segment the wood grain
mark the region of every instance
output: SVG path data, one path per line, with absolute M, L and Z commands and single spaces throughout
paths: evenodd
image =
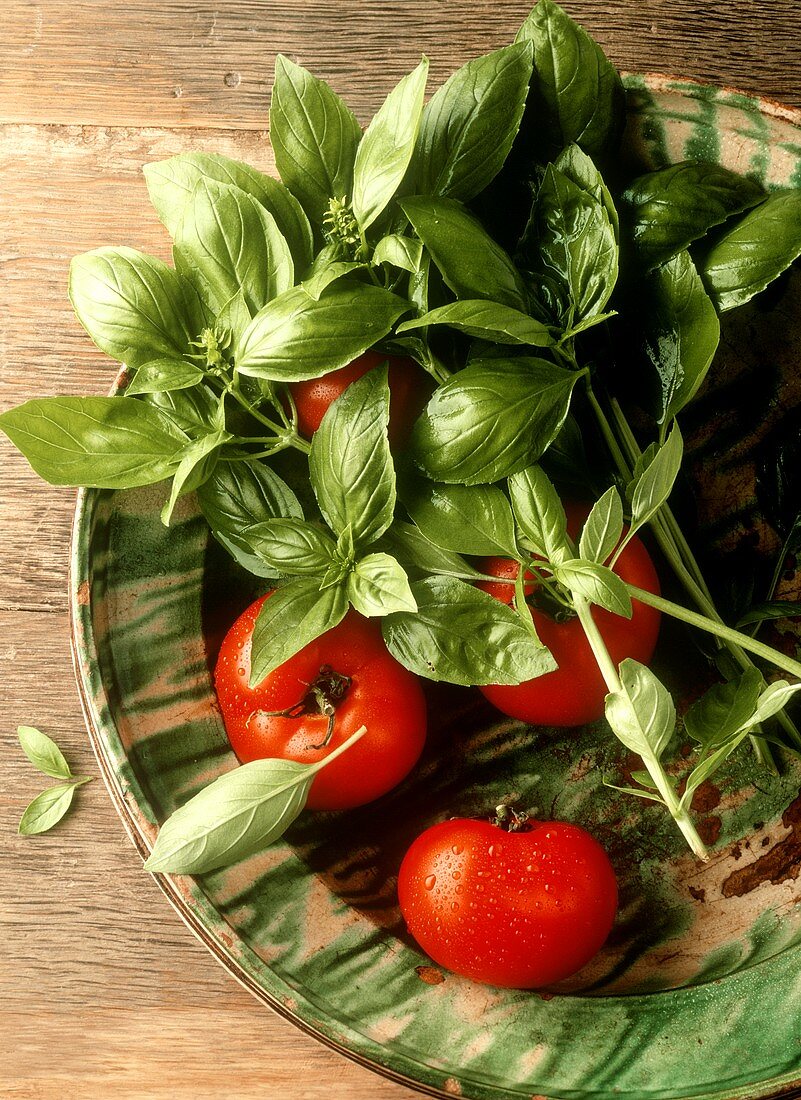
M 327 1050 L 254 1002 L 197 944 L 142 868 L 99 780 L 78 792 L 75 812 L 51 834 L 33 840 L 16 837 L 18 816 L 44 784 L 20 753 L 14 732 L 19 722 L 38 724 L 61 742 L 76 773 L 96 775 L 72 678 L 66 599 L 67 554 L 73 494 L 40 483 L 4 441 L 0 458 L 0 1095 L 24 1098 L 244 1098 L 269 1095 L 274 1100 L 389 1100 L 412 1094 Z M 101 243 L 127 243 L 167 258 L 169 242 L 146 201 L 141 164 L 191 148 L 218 151 L 271 168 L 266 132 L 268 95 L 275 54 L 282 50 L 331 81 L 366 120 L 395 79 L 428 53 L 435 83 L 468 57 L 507 42 L 529 8 L 526 2 L 426 0 L 143 0 L 110 3 L 106 0 L 3 0 L 0 54 L 0 246 L 0 408 L 43 394 L 101 392 L 109 386 L 115 367 L 91 345 L 73 318 L 65 295 L 69 257 Z M 568 0 L 568 5 L 622 67 L 665 71 L 732 84 L 801 106 L 801 47 L 796 0 Z

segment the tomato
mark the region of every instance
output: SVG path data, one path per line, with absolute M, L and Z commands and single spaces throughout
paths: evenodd
M 575 726 L 595 721 L 603 716 L 605 696 L 608 690 L 579 620 L 575 617 L 559 622 L 542 610 L 531 606 L 531 614 L 539 636 L 558 663 L 557 670 L 516 686 L 489 685 L 480 688 L 485 697 L 505 714 L 534 725 Z M 591 612 L 615 664 L 629 657 L 647 665 L 653 655 L 659 632 L 660 612 L 634 599 L 632 618 L 628 619 L 594 606 Z M 658 576 L 644 544 L 635 535 L 618 560 L 614 571 L 626 582 L 656 594 L 660 591 Z M 478 563 L 479 571 L 494 576 L 516 577 L 518 565 L 509 559 L 487 558 Z M 570 536 L 576 538 L 590 507 L 580 504 L 567 504 L 566 509 Z M 513 596 L 513 585 L 478 581 L 477 585 L 503 602 L 510 603 Z
M 398 884 L 400 906 L 411 935 L 435 962 L 468 978 L 502 987 L 535 988 L 552 984 L 576 972 L 596 954 L 612 929 L 617 906 L 617 887 L 614 872 L 602 847 L 580 826 L 557 822 L 534 823 L 527 831 L 509 832 L 485 821 L 453 819 L 427 829 L 410 847 L 401 865 Z
M 390 790 L 404 778 L 419 758 L 426 735 L 426 706 L 418 678 L 395 661 L 386 648 L 378 624 L 350 611 L 339 625 L 312 642 L 254 687 L 249 687 L 251 637 L 264 597 L 254 602 L 234 623 L 222 643 L 215 670 L 215 687 L 229 741 L 241 763 L 262 758 L 281 758 L 315 764 L 364 724 L 369 732 L 313 779 L 307 803 L 311 809 L 328 810 L 351 808 L 369 802 Z M 290 710 L 296 713 L 296 717 L 267 713 Z M 320 710 L 321 703 L 332 711 L 330 717 Z
M 386 362 L 389 364 L 388 376 L 390 391 L 390 415 L 388 434 L 392 446 L 401 446 L 406 442 L 415 421 L 422 411 L 431 394 L 433 384 L 420 366 L 412 358 L 391 356 L 370 349 L 348 365 L 316 379 L 289 384 L 297 408 L 298 418 L 298 431 L 308 439 L 319 427 L 324 414 L 332 402 L 352 383 L 377 366 Z

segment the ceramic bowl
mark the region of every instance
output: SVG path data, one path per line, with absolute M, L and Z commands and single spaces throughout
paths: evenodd
M 602 783 L 622 781 L 633 763 L 601 723 L 576 732 L 535 729 L 503 719 L 474 691 L 436 687 L 429 692 L 432 731 L 423 760 L 407 783 L 373 805 L 341 815 L 304 815 L 278 844 L 232 868 L 197 878 L 156 876 L 164 892 L 211 953 L 261 1000 L 318 1038 L 374 1069 L 433 1095 L 492 1100 L 529 1100 L 533 1097 L 651 1100 L 777 1096 L 801 1080 L 801 804 L 798 769 L 789 764 L 778 779 L 757 774 L 747 750 L 699 791 L 693 803 L 698 826 L 713 853 L 707 866 L 695 862 L 661 809 L 620 795 Z M 80 493 L 74 526 L 71 590 L 76 666 L 88 727 L 110 793 L 138 850 L 146 855 L 160 820 L 235 763 L 215 704 L 210 673 L 223 631 L 259 590 L 209 537 L 190 497 L 183 499 L 170 530 L 159 523 L 163 486 L 145 490 Z M 617 926 L 601 954 L 574 979 L 547 993 L 497 990 L 439 971 L 407 937 L 397 906 L 394 881 L 403 852 L 423 827 L 452 815 L 481 815 L 509 795 L 543 816 L 582 822 L 607 846 L 622 885 Z M 779 544 L 756 499 L 755 472 L 774 433 L 791 429 L 801 403 L 797 348 L 801 325 L 801 279 L 796 271 L 771 295 L 725 319 L 722 347 L 708 384 L 683 418 L 703 544 L 736 555 L 746 543 L 767 554 Z M 661 77 L 630 76 L 626 155 L 646 168 L 691 158 L 717 161 L 771 185 L 801 185 L 801 114 L 737 93 Z M 662 671 L 681 696 L 695 689 L 700 661 L 666 632 Z

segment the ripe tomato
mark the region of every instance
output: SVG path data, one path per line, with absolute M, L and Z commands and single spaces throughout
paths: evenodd
M 339 625 L 312 642 L 253 688 L 249 687 L 251 639 L 256 618 L 266 596 L 254 602 L 234 623 L 222 643 L 215 670 L 216 692 L 231 746 L 242 763 L 261 758 L 281 758 L 315 764 L 364 724 L 368 732 L 331 765 L 321 770 L 313 780 L 307 804 L 310 808 L 324 810 L 352 808 L 375 799 L 399 783 L 414 766 L 422 750 L 426 732 L 426 706 L 418 678 L 395 661 L 386 648 L 377 624 L 351 611 Z M 329 716 L 321 712 L 320 703 L 334 711 L 329 740 Z M 277 711 L 293 711 L 297 717 L 275 715 Z
M 288 385 L 297 406 L 299 432 L 308 439 L 317 430 L 328 407 L 352 383 L 377 366 L 386 362 L 389 364 L 388 376 L 390 391 L 390 416 L 388 432 L 390 443 L 394 446 L 404 446 L 415 421 L 422 411 L 431 394 L 432 386 L 422 368 L 412 358 L 391 356 L 369 349 L 348 365 L 317 379 L 292 383 Z
M 427 829 L 410 847 L 401 865 L 398 884 L 400 906 L 409 930 L 425 952 L 438 964 L 474 980 L 510 988 L 536 988 L 552 984 L 576 972 L 597 953 L 612 928 L 617 906 L 617 884 L 608 856 L 591 835 L 576 825 L 557 822 L 534 823 L 527 831 L 509 832 L 485 821 L 453 819 Z
M 575 726 L 599 720 L 604 712 L 604 701 L 608 690 L 579 620 L 574 617 L 560 623 L 540 609 L 532 607 L 531 614 L 540 639 L 550 650 L 558 665 L 557 670 L 516 686 L 491 685 L 480 688 L 485 697 L 505 714 L 534 725 Z M 632 618 L 627 619 L 595 606 L 591 612 L 615 664 L 629 657 L 647 665 L 653 655 L 659 631 L 660 613 L 634 599 Z M 657 594 L 661 591 L 657 575 L 647 549 L 636 535 L 618 559 L 614 571 L 628 583 Z M 504 558 L 485 558 L 478 565 L 480 571 L 492 576 L 517 577 L 517 563 Z M 576 537 L 590 509 L 585 505 L 569 503 L 566 507 L 569 535 Z M 513 595 L 513 585 L 477 582 L 478 586 L 503 602 L 510 603 Z

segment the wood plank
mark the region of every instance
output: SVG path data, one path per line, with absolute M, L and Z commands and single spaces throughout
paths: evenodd
M 216 0 L 128 0 L 111 4 L 82 0 L 67 4 L 49 0 L 5 0 L 0 53 L 0 121 L 187 127 L 257 128 L 265 127 L 275 55 L 281 51 L 311 68 L 345 94 L 361 120 L 373 112 L 393 82 L 415 65 L 423 51 L 432 59 L 432 87 L 472 55 L 508 43 L 530 8 L 528 0 L 499 3 L 451 0 L 378 3 L 374 0 L 250 0 L 221 4 Z M 625 69 L 668 72 L 735 86 L 801 106 L 801 41 L 796 0 L 756 0 L 752 3 L 640 0 L 637 4 L 599 0 L 568 0 L 565 7 L 599 39 L 615 62 Z

